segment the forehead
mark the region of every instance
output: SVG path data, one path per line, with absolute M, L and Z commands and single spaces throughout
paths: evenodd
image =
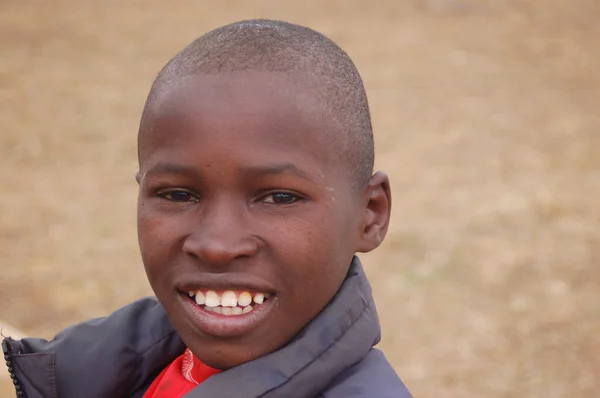
M 199 75 L 180 78 L 160 88 L 149 105 L 140 130 L 140 162 L 156 152 L 164 152 L 175 147 L 193 157 L 199 148 L 197 143 L 204 147 L 219 147 L 222 151 L 240 155 L 259 151 L 264 155 L 281 157 L 307 155 L 322 166 L 331 166 L 336 134 L 335 127 L 328 118 L 327 108 L 314 96 L 309 86 L 299 81 L 294 81 L 284 74 L 261 72 L 245 72 L 232 74 Z

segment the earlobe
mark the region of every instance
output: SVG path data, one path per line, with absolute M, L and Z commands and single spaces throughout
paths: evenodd
M 391 194 L 388 176 L 382 172 L 377 172 L 371 178 L 366 189 L 366 206 L 362 226 L 356 251 L 365 253 L 373 250 L 381 244 L 387 232 L 391 213 Z
M 136 172 L 135 178 L 137 183 L 140 184 L 141 179 L 141 175 L 139 171 L 137 174 Z

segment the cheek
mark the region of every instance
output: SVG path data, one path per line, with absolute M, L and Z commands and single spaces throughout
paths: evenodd
M 272 238 L 278 240 L 280 244 L 271 246 L 278 247 L 278 257 L 284 259 L 281 263 L 290 265 L 279 270 L 288 287 L 288 291 L 293 292 L 295 301 L 315 307 L 321 305 L 323 300 L 327 301 L 334 294 L 342 280 L 352 255 L 345 238 L 347 234 L 340 226 L 334 210 L 329 209 L 309 216 L 299 218 L 280 228 L 273 229 Z
M 158 278 L 162 277 L 167 270 L 170 257 L 173 255 L 178 232 L 177 229 L 177 224 L 167 217 L 160 217 L 148 211 L 141 205 L 138 210 L 138 238 L 142 260 L 151 283 Z

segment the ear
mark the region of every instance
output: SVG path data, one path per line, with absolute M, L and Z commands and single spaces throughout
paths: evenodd
M 365 253 L 373 250 L 381 244 L 387 232 L 391 213 L 391 194 L 388 176 L 382 172 L 376 172 L 370 179 L 366 188 L 366 206 L 363 217 L 362 226 L 359 237 L 356 251 Z
M 140 172 L 137 172 L 135 176 L 135 179 L 139 186 L 141 180 L 141 176 Z

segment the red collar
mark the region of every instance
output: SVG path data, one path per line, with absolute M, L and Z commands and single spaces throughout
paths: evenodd
M 154 381 L 143 397 L 144 398 L 178 398 L 182 397 L 211 376 L 220 372 L 220 370 L 209 367 L 203 363 L 187 348 L 184 353 L 163 370 Z

